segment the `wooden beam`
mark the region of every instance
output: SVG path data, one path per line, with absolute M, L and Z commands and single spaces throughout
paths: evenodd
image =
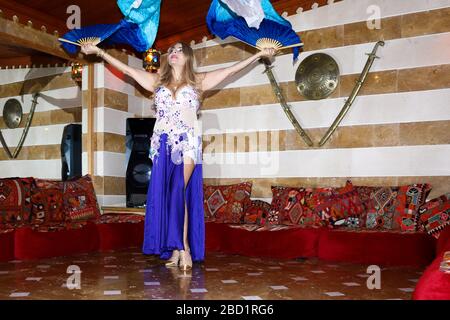
M 45 12 L 37 10 L 22 4 L 15 1 L 7 0 L 0 0 L 0 8 L 3 12 L 5 18 L 11 19 L 15 14 L 19 19 L 20 23 L 26 25 L 28 21 L 32 21 L 35 29 L 40 29 L 42 25 L 46 26 L 47 30 L 52 33 L 56 30 L 61 34 L 65 34 L 68 30 L 64 19 L 58 19 L 50 15 Z
M 55 64 L 59 64 L 60 67 L 63 64 L 70 65 L 65 59 L 63 59 L 56 57 L 45 55 L 46 56 L 40 55 L 35 55 L 31 56 L 20 56 L 8 58 L 0 58 L 0 67 L 4 68 L 6 66 L 10 67 L 14 66 L 15 67 L 21 66 L 23 67 L 27 66 L 32 67 L 33 64 L 36 67 L 40 67 L 41 64 L 46 68 L 49 63 L 53 68 Z
M 31 27 L 22 25 L 19 23 L 0 17 L 0 41 L 10 45 L 18 46 L 28 48 L 68 60 L 81 60 L 81 56 L 77 57 L 70 57 L 61 47 L 57 36 L 35 29 Z

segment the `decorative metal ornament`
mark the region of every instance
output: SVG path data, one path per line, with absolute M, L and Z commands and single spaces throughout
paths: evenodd
M 71 75 L 73 80 L 80 83 L 82 82 L 82 77 L 83 65 L 79 63 L 74 63 L 72 66 L 71 71 Z
M 329 55 L 322 53 L 317 53 L 310 56 L 303 60 L 297 69 L 295 77 L 295 80 L 299 93 L 306 98 L 312 100 L 318 100 L 326 98 L 334 92 L 339 83 L 339 68 L 335 60 Z
M 34 114 L 37 103 L 37 98 L 39 95 L 38 93 L 34 93 L 33 96 L 32 105 L 26 121 L 24 129 L 23 129 L 21 137 L 17 146 L 12 154 L 4 138 L 1 129 L 0 132 L 0 143 L 2 144 L 3 148 L 10 158 L 13 159 L 17 158 L 18 155 L 22 147 L 25 140 L 31 124 Z
M 290 121 L 300 136 L 305 142 L 309 146 L 313 146 L 313 142 L 305 131 L 298 122 L 291 110 L 291 107 L 287 103 L 277 82 L 273 74 L 272 69 L 271 63 L 268 59 L 262 58 L 259 62 L 264 63 L 265 67 L 265 72 L 268 77 L 270 82 L 273 90 L 283 110 Z
M 146 71 L 154 73 L 155 72 L 160 68 L 160 62 L 161 52 L 155 49 L 149 48 L 143 55 L 143 67 L 144 67 Z
M 5 123 L 8 128 L 13 129 L 17 128 L 19 127 L 22 120 L 23 114 L 22 106 L 21 106 L 20 102 L 16 99 L 11 99 L 7 100 L 4 106 L 3 113 L 3 118 Z
M 376 54 L 379 47 L 385 45 L 385 41 L 378 41 L 375 45 L 371 53 L 367 53 L 368 58 L 362 72 L 357 81 L 349 97 L 346 101 L 340 112 L 328 130 L 319 143 L 319 146 L 323 146 L 328 140 L 337 128 L 349 110 L 356 98 L 362 87 L 373 64 L 375 59 L 379 58 Z

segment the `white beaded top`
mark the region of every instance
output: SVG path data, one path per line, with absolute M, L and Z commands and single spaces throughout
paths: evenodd
M 158 150 L 160 146 L 160 136 L 165 132 L 168 136 L 167 143 L 172 147 L 171 158 L 174 163 L 179 164 L 183 161 L 183 156 L 189 156 L 197 163 L 201 162 L 202 156 L 202 138 L 201 127 L 198 119 L 198 115 L 200 104 L 198 92 L 191 86 L 185 85 L 176 92 L 174 98 L 171 90 L 164 86 L 161 86 L 156 89 L 154 95 L 154 102 L 156 109 L 156 121 L 151 139 L 150 156 L 153 162 L 158 154 Z M 168 145 L 165 150 L 168 151 Z

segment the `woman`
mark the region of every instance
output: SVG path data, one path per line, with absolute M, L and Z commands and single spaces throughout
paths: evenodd
M 204 222 L 202 168 L 201 164 L 202 154 L 202 138 L 197 119 L 202 92 L 212 89 L 228 78 L 262 57 L 271 58 L 275 53 L 275 49 L 265 49 L 250 57 L 229 67 L 202 73 L 194 72 L 193 64 L 194 56 L 192 48 L 184 43 L 177 43 L 169 48 L 167 60 L 157 74 L 133 68 L 112 57 L 103 50 L 91 44 L 83 45 L 81 51 L 86 54 L 96 54 L 115 67 L 135 80 L 145 89 L 154 93 L 154 103 L 156 111 L 156 122 L 151 140 L 150 155 L 153 165 L 147 197 L 144 241 L 143 250 L 144 254 L 158 254 L 163 259 L 168 259 L 167 267 L 180 267 L 184 270 L 192 267 L 192 261 L 202 261 L 204 257 Z

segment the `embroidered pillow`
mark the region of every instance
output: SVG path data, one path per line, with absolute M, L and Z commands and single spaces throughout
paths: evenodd
M 420 207 L 418 215 L 418 220 L 419 224 L 423 226 L 426 232 L 436 238 L 439 238 L 441 232 L 445 227 L 450 225 L 450 192 L 437 198 L 431 200 Z
M 424 202 L 431 189 L 430 184 L 414 184 L 397 187 L 356 187 L 367 213 L 366 218 L 366 227 L 370 229 L 384 229 L 391 230 L 412 231 L 416 231 L 416 217 L 419 208 Z
M 361 201 L 357 190 L 353 188 L 351 182 L 347 182 L 345 187 L 336 189 L 331 196 L 322 199 L 321 203 L 317 204 L 314 209 L 325 225 L 332 228 L 339 227 L 345 227 L 355 229 L 363 227 L 365 220 L 365 208 Z
M 424 204 L 427 197 L 431 190 L 431 185 L 427 184 L 414 184 L 406 186 L 400 186 L 397 197 L 398 206 L 396 208 L 393 219 L 394 219 L 393 224 L 394 229 L 398 230 L 407 231 L 416 231 L 417 229 L 416 225 L 417 215 L 420 207 Z
M 265 224 L 265 222 L 270 213 L 271 205 L 268 203 L 264 201 L 260 200 L 251 200 L 251 204 L 250 205 L 246 210 L 244 214 L 244 223 L 249 224 L 256 224 L 260 225 Z
M 65 222 L 65 213 L 63 200 L 64 182 L 55 180 L 35 179 L 35 186 L 32 190 L 32 195 L 31 199 L 32 205 L 32 213 L 31 224 L 43 224 L 57 222 Z
M 100 218 L 100 212 L 93 184 L 90 175 L 85 175 L 85 176 L 64 182 L 64 196 L 63 196 L 67 219 L 72 221 L 96 219 Z
M 322 225 L 320 218 L 311 208 L 312 204 L 316 201 L 313 197 L 318 198 L 320 192 L 328 192 L 329 190 L 322 189 L 314 194 L 314 189 L 308 188 L 302 188 L 279 186 L 271 186 L 272 194 L 272 199 L 270 219 L 272 225 L 276 223 L 287 225 L 300 225 L 306 227 L 317 227 Z
M 223 223 L 241 223 L 243 219 L 244 213 L 251 204 L 251 200 L 250 198 L 252 186 L 252 182 L 245 182 L 237 184 L 216 186 L 208 185 L 204 185 L 204 201 L 205 221 L 213 221 Z
M 31 191 L 33 187 L 34 179 L 32 178 L 21 178 L 16 177 L 10 178 L 0 179 L 0 224 L 14 224 L 28 223 L 30 219 L 32 206 L 31 201 Z
M 331 228 L 338 227 L 358 228 L 362 226 L 365 218 L 365 209 L 360 199 L 357 191 L 350 180 L 347 180 L 345 186 L 341 187 L 326 187 L 314 188 L 311 194 L 308 198 L 308 202 L 310 207 L 320 219 L 322 224 Z

